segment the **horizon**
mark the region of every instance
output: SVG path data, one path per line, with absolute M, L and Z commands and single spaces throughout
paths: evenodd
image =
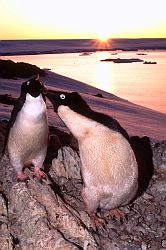
M 16 39 L 0 39 L 0 41 L 14 41 L 29 40 L 101 40 L 98 38 L 29 38 L 25 39 L 23 38 L 20 38 Z M 141 37 L 133 38 L 122 37 L 118 38 L 109 38 L 106 40 L 102 42 L 108 42 L 110 40 L 143 40 L 148 39 L 146 40 L 155 39 L 153 40 L 162 39 L 160 40 L 164 39 L 162 40 L 166 39 L 166 37 Z
M 139 39 L 166 38 L 166 19 L 165 10 L 166 4 L 165 0 L 140 0 L 139 3 L 132 0 L 127 0 L 123 1 L 117 0 L 104 0 L 96 2 L 95 0 L 88 1 L 74 0 L 67 1 L 63 0 L 47 0 L 47 2 L 42 2 L 38 0 L 21 1 L 17 0 L 1 0 L 0 5 L 2 10 L 0 18 L 0 23 L 1 29 L 0 40 L 43 40 L 47 39 L 51 40 L 78 39 L 97 39 L 103 41 L 110 39 Z

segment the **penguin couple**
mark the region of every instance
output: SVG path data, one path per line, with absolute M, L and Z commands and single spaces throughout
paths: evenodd
M 82 195 L 88 214 L 97 221 L 96 213 L 97 208 L 101 208 L 111 210 L 117 212 L 116 208 L 127 204 L 135 197 L 138 186 L 138 168 L 134 153 L 130 145 L 128 134 L 115 119 L 104 114 L 93 111 L 80 95 L 75 92 L 68 93 L 64 92 L 47 91 L 47 97 L 53 105 L 54 110 L 77 140 L 78 142 L 80 158 L 82 163 L 81 168 L 83 182 Z M 22 84 L 20 97 L 12 112 L 11 119 L 9 123 L 10 127 L 8 139 L 8 149 L 11 164 L 17 172 L 17 177 L 21 179 L 27 178 L 22 171 L 25 165 L 30 163 L 34 165 L 34 173 L 39 180 L 45 176 L 41 169 L 46 155 L 48 132 L 48 127 L 46 109 L 44 94 L 44 87 L 37 76 L 36 78 L 28 81 Z

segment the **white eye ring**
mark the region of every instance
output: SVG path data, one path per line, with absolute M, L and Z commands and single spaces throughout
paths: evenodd
M 27 85 L 31 84 L 30 83 L 30 81 L 27 81 Z
M 60 97 L 61 99 L 65 99 L 65 95 L 63 94 L 61 94 Z

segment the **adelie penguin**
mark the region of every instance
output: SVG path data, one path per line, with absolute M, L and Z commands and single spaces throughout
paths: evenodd
M 11 118 L 8 124 L 8 131 L 6 140 L 6 144 L 4 148 L 4 152 L 7 145 L 9 155 L 10 163 L 13 167 L 17 174 L 17 178 L 20 180 L 24 180 L 28 177 L 23 171 L 25 166 L 34 165 L 34 174 L 38 179 L 42 179 L 45 175 L 41 169 L 46 156 L 48 137 L 48 129 L 47 114 L 44 93 L 44 86 L 39 79 L 39 74 L 36 77 L 25 82 L 21 86 L 21 92 L 20 96 L 13 109 L 11 114 Z
M 92 218 L 99 222 L 98 218 L 96 216 L 96 212 L 97 208 L 102 208 L 110 210 L 116 215 L 119 211 L 118 207 L 128 204 L 135 196 L 138 188 L 138 168 L 134 153 L 129 142 L 129 137 L 127 133 L 116 120 L 104 114 L 93 111 L 78 93 L 74 92 L 70 93 L 60 92 L 48 92 L 46 96 L 52 103 L 55 111 L 78 141 L 79 151 L 82 164 L 81 171 L 83 180 L 82 197 L 88 211 Z

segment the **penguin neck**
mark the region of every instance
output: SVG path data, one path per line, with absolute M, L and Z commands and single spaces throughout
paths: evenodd
M 97 126 L 98 126 L 98 124 L 97 122 L 86 117 L 72 110 L 67 106 L 64 106 L 62 105 L 58 107 L 57 113 L 58 115 L 62 120 L 71 132 L 75 137 L 78 140 L 83 137 L 88 133 L 90 129 L 92 129 Z
M 46 112 L 46 106 L 42 96 L 42 94 L 41 94 L 37 97 L 36 98 L 31 96 L 28 92 L 26 95 L 26 97 L 25 102 L 22 109 L 23 113 L 27 114 L 26 115 L 26 116 L 31 117 L 37 117 Z

